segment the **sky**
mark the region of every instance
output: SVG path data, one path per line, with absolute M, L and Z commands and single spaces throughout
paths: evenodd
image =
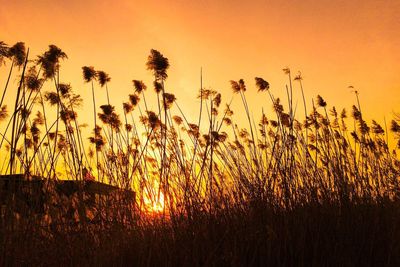
M 120 106 L 133 91 L 131 79 L 142 80 L 150 86 L 153 77 L 144 65 L 151 48 L 157 49 L 170 60 L 166 89 L 177 96 L 178 103 L 193 122 L 197 116 L 199 102 L 196 97 L 200 84 L 200 69 L 203 69 L 203 86 L 217 90 L 223 94 L 223 102 L 229 101 L 232 96 L 229 80 L 245 79 L 248 89 L 247 96 L 250 108 L 256 118 L 260 115 L 262 108 L 271 113 L 271 104 L 267 96 L 256 92 L 254 77 L 262 77 L 270 83 L 272 93 L 285 99 L 285 85 L 289 82 L 281 69 L 288 66 L 294 75 L 301 70 L 308 106 L 318 94 L 323 96 L 330 106 L 348 109 L 357 101 L 348 86 L 352 85 L 359 93 L 362 109 L 366 117 L 382 122 L 384 118 L 391 119 L 394 112 L 400 112 L 400 35 L 398 31 L 400 27 L 400 0 L 379 1 L 375 0 L 319 0 L 285 1 L 277 0 L 251 1 L 232 0 L 164 1 L 94 0 L 46 1 L 0 0 L 0 40 L 11 45 L 18 41 L 25 41 L 33 58 L 47 50 L 48 44 L 56 44 L 70 57 L 61 64 L 60 78 L 62 82 L 70 83 L 76 92 L 83 96 L 85 103 L 80 115 L 83 120 L 91 121 L 91 102 L 90 87 L 82 81 L 81 67 L 88 65 L 107 72 L 111 77 L 110 89 L 112 105 Z M 295 101 L 301 110 L 302 104 L 299 86 L 295 83 Z M 106 102 L 104 89 L 96 88 L 99 105 Z M 239 115 L 244 113 L 237 96 L 234 100 L 234 110 Z M 8 70 L 3 65 L 0 69 L 0 84 L 4 84 Z M 13 91 L 5 98 L 12 103 Z

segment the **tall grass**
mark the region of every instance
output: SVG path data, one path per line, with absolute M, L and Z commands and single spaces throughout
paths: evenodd
M 32 60 L 21 42 L 12 47 L 0 42 L 0 62 L 11 63 L 1 105 L 14 67 L 19 66 L 14 110 L 8 114 L 6 105 L 1 106 L 0 118 L 5 126 L 0 145 L 2 158 L 1 173 L 13 175 L 21 173 L 29 180 L 39 176 L 46 181 L 46 212 L 36 213 L 31 208 L 19 209 L 13 190 L 17 182 L 2 192 L 2 264 L 24 263 L 75 265 L 82 264 L 171 266 L 180 265 L 210 266 L 277 265 L 350 265 L 370 262 L 389 265 L 399 263 L 399 217 L 400 162 L 396 153 L 400 147 L 400 117 L 395 115 L 390 128 L 397 143 L 392 152 L 386 139 L 390 133 L 375 121 L 369 124 L 364 119 L 357 93 L 357 103 L 349 112 L 332 107 L 319 95 L 314 99 L 312 108 L 307 107 L 301 74 L 292 78 L 290 68 L 283 69 L 289 80 L 286 88 L 288 107 L 284 107 L 265 79 L 255 78 L 255 90 L 272 105 L 272 113 L 263 111 L 256 124 L 245 96 L 254 86 L 247 86 L 243 79 L 230 81 L 234 97 L 240 97 L 248 125 L 237 125 L 230 102 L 224 105 L 221 94 L 211 89 L 199 88 L 200 110 L 199 117 L 193 121 L 186 116 L 174 95 L 169 93 L 167 79 L 168 59 L 158 51 L 151 50 L 146 66 L 154 74 L 155 110 L 146 101 L 147 87 L 141 80 L 133 80 L 134 90 L 123 104 L 123 119 L 111 104 L 108 92 L 109 75 L 92 67 L 82 67 L 84 80 L 91 84 L 94 122 L 92 136 L 83 137 L 77 111 L 83 100 L 68 84 L 60 81 L 60 60 L 68 57 L 61 49 L 53 45 L 42 55 Z M 54 193 L 54 181 L 60 179 L 84 181 L 94 179 L 136 192 L 135 206 L 127 205 L 126 199 L 117 196 L 102 203 L 96 216 L 88 216 L 82 208 L 88 201 L 83 189 L 72 199 L 61 199 Z M 107 104 L 96 105 L 95 81 L 106 87 Z M 301 90 L 304 106 L 304 116 L 293 107 L 293 90 Z M 75 209 L 81 219 L 72 223 L 63 215 Z M 52 122 L 46 114 L 55 111 L 56 117 Z

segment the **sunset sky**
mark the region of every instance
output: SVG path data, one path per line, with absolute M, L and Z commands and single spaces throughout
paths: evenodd
M 194 119 L 197 115 L 197 101 L 195 97 L 200 86 L 199 68 L 203 68 L 203 87 L 215 89 L 223 93 L 223 102 L 229 101 L 232 95 L 229 80 L 244 79 L 249 87 L 247 95 L 254 115 L 258 117 L 263 106 L 269 112 L 272 106 L 267 97 L 256 93 L 253 77 L 258 76 L 270 81 L 272 93 L 283 97 L 287 77 L 282 73 L 282 68 L 289 66 L 293 73 L 302 72 L 308 105 L 320 93 L 330 105 L 349 108 L 356 100 L 348 86 L 353 85 L 360 93 L 361 104 L 367 117 L 383 122 L 384 115 L 389 120 L 395 112 L 400 112 L 400 16 L 400 1 L 395 0 L 379 1 L 368 0 L 352 1 L 303 0 L 299 1 L 264 0 L 260 1 L 225 0 L 221 1 L 202 0 L 196 1 L 96 1 L 92 0 L 46 1 L 0 0 L 0 39 L 10 45 L 23 40 L 31 50 L 31 58 L 43 53 L 49 44 L 56 44 L 70 57 L 61 65 L 61 81 L 69 83 L 86 99 L 83 111 L 91 111 L 90 86 L 83 83 L 81 67 L 87 65 L 106 71 L 113 78 L 110 86 L 112 104 L 119 106 L 132 91 L 131 79 L 143 80 L 150 86 L 152 78 L 144 65 L 151 48 L 161 51 L 170 61 L 169 77 L 167 81 L 167 90 L 175 94 L 182 108 Z M 8 70 L 3 65 L 0 69 L 0 81 L 3 87 Z M 105 92 L 98 88 L 99 103 L 105 103 Z M 295 84 L 298 107 L 302 108 L 298 86 Z M 238 106 L 235 110 L 237 114 L 244 111 Z M 11 91 L 7 99 L 11 101 Z M 91 116 L 86 118 L 91 122 Z

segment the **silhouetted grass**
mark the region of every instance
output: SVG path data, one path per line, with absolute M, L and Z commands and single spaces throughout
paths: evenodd
M 11 47 L 0 41 L 0 62 L 12 62 L 3 95 L 7 93 L 13 69 L 18 68 L 14 110 L 10 113 L 1 99 L 0 118 L 4 126 L 0 146 L 3 159 L 1 173 L 9 175 L 9 183 L 1 188 L 1 265 L 207 266 L 322 265 L 372 265 L 395 266 L 400 264 L 399 197 L 400 163 L 396 153 L 400 146 L 400 119 L 396 114 L 389 127 L 398 145 L 392 152 L 388 146 L 388 131 L 374 120 L 369 125 L 362 114 L 357 90 L 355 94 L 357 102 L 349 113 L 329 106 L 319 94 L 308 108 L 300 73 L 293 78 L 289 67 L 283 70 L 288 79 L 286 88 L 288 110 L 273 93 L 270 84 L 261 77 L 254 78 L 259 95 L 272 105 L 272 113 L 263 111 L 256 124 L 246 97 L 250 90 L 243 79 L 229 81 L 235 97 L 241 98 L 247 123 L 246 129 L 236 123 L 230 103 L 223 104 L 222 95 L 214 90 L 199 87 L 199 117 L 192 121 L 183 112 L 176 97 L 167 89 L 169 60 L 158 51 L 152 49 L 146 65 L 154 76 L 153 87 L 156 98 L 155 109 L 146 101 L 147 87 L 142 80 L 133 80 L 132 93 L 123 104 L 123 118 L 118 114 L 110 99 L 108 89 L 111 79 L 109 75 L 92 67 L 82 67 L 84 81 L 91 84 L 94 122 L 91 136 L 83 136 L 77 110 L 83 101 L 68 84 L 60 81 L 60 61 L 68 56 L 54 44 L 36 60 L 30 61 L 22 41 Z M 136 192 L 135 206 L 130 205 L 122 190 L 111 196 L 94 198 L 79 185 L 74 193 L 59 195 L 54 182 L 59 179 L 75 180 L 84 185 L 89 180 L 96 180 Z M 21 190 L 15 175 L 20 173 L 33 183 L 39 176 L 44 185 L 35 191 L 30 186 Z M 96 105 L 96 82 L 106 88 L 107 104 Z M 302 91 L 304 117 L 293 105 L 293 90 Z M 56 113 L 56 118 L 49 119 L 49 112 Z

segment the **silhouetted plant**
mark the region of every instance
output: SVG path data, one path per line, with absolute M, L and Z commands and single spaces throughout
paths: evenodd
M 166 72 L 169 67 L 169 63 L 168 59 L 163 56 L 159 51 L 152 49 L 151 48 L 150 54 L 148 57 L 147 64 L 146 62 L 147 69 L 152 71 L 157 80 L 164 80 L 168 77 L 167 72 Z
M 111 78 L 108 74 L 103 71 L 97 71 L 96 74 L 99 83 L 101 87 L 107 86 L 106 87 L 106 91 L 108 104 L 110 105 L 110 101 L 108 88 L 108 84 L 111 80 Z M 88 74 L 89 76 L 91 75 L 89 74 Z
M 17 42 L 17 43 L 8 49 L 8 57 L 9 57 L 14 61 L 15 65 L 19 67 L 23 66 L 25 61 L 26 53 L 25 43 L 23 42 Z
M 258 88 L 259 93 L 261 91 L 269 90 L 270 85 L 269 84 L 268 82 L 261 78 L 257 77 L 255 78 L 256 84 L 256 85 Z
M 46 178 L 49 197 L 46 216 L 32 213 L 27 209 L 14 214 L 12 209 L 0 214 L 0 235 L 8 238 L 3 245 L 6 255 L 19 255 L 24 263 L 46 264 L 50 258 L 53 264 L 104 264 L 104 255 L 110 255 L 110 265 L 115 264 L 114 258 L 122 260 L 116 264 L 151 265 L 199 265 L 247 265 L 250 258 L 255 263 L 281 265 L 306 264 L 309 259 L 317 265 L 326 265 L 326 257 L 341 257 L 360 242 L 365 244 L 350 257 L 344 256 L 336 265 L 364 263 L 363 259 L 352 260 L 362 252 L 384 246 L 379 255 L 372 253 L 369 259 L 379 256 L 383 263 L 393 263 L 399 250 L 390 238 L 381 238 L 378 232 L 398 238 L 400 234 L 396 227 L 399 221 L 397 210 L 400 188 L 400 163 L 396 154 L 400 148 L 400 119 L 396 114 L 389 127 L 399 147 L 391 152 L 386 139 L 389 132 L 376 121 L 368 122 L 362 113 L 357 92 L 357 104 L 350 110 L 355 127 L 348 131 L 346 110 L 332 107 L 319 95 L 314 98 L 311 112 L 307 112 L 306 102 L 300 73 L 292 79 L 300 85 L 304 106 L 304 116 L 296 113 L 293 96 L 290 68 L 283 69 L 289 80 L 286 90 L 287 100 L 273 96 L 273 89 L 265 79 L 256 76 L 254 91 L 268 94 L 273 109 L 263 111 L 256 121 L 245 96 L 254 89 L 242 79 L 230 82 L 233 98 L 240 96 L 249 126 L 243 127 L 236 119 L 230 103 L 217 90 L 203 88 L 201 71 L 199 92 L 200 116 L 192 121 L 183 111 L 175 95 L 164 88 L 170 61 L 157 51 L 151 50 L 146 65 L 154 76 L 153 86 L 157 96 L 158 111 L 149 110 L 145 98 L 146 84 L 140 80 L 132 80 L 134 90 L 122 105 L 124 122 L 109 101 L 107 83 L 111 81 L 107 73 L 88 67 L 82 67 L 84 81 L 92 84 L 94 123 L 93 132 L 85 140 L 81 135 L 77 109 L 82 103 L 82 98 L 74 93 L 70 84 L 58 81 L 59 60 L 67 57 L 58 47 L 51 46 L 39 59 L 37 65 L 22 69 L 16 104 L 8 124 L 15 120 L 12 133 L 2 132 L 0 148 L 10 155 L 2 159 L 3 165 L 11 168 L 13 174 L 21 171 L 31 180 L 33 173 Z M 135 208 L 126 206 L 118 198 L 102 201 L 99 210 L 88 213 L 87 220 L 71 222 L 53 210 L 62 210 L 63 214 L 82 213 L 80 206 L 96 199 L 79 191 L 57 202 L 51 192 L 59 190 L 53 183 L 57 179 L 86 180 L 78 186 L 91 186 L 96 180 L 136 191 Z M 96 113 L 95 81 L 107 89 L 108 104 L 100 105 L 100 112 Z M 30 259 L 26 256 L 37 250 L 53 253 L 41 263 L 36 255 Z M 49 122 L 44 109 L 58 108 L 54 123 Z M 57 90 L 41 92 L 46 80 L 52 80 Z M 127 256 L 122 251 L 130 251 L 138 261 L 123 262 Z M 0 108 L 0 122 L 7 119 L 7 109 L 5 105 Z M 0 42 L 0 52 L 4 51 L 4 61 L 9 58 L 7 45 Z M 19 241 L 27 239 L 24 251 L 17 242 L 17 236 Z M 84 240 L 88 244 L 85 253 L 80 245 Z M 182 247 L 191 248 L 196 254 L 189 254 Z M 66 128 L 57 128 L 59 119 Z M 90 166 L 96 153 L 96 166 Z M 83 150 L 87 142 L 91 145 L 88 151 Z M 315 258 L 320 252 L 324 259 Z M 202 112 L 206 117 L 201 125 Z M 90 174 L 97 171 L 97 178 Z M 23 66 L 29 64 L 26 57 Z
M 61 49 L 54 45 L 49 45 L 49 49 L 42 55 L 38 57 L 38 64 L 42 67 L 40 68 L 44 71 L 43 74 L 44 78 L 48 79 L 54 77 L 59 69 L 59 67 L 60 59 L 64 59 L 68 58 L 65 52 L 64 53 Z
M 7 118 L 8 114 L 7 110 L 7 106 L 5 105 L 1 107 L 0 110 L 0 122 L 1 122 Z
M 24 63 L 27 55 L 26 54 L 25 42 L 18 42 L 14 45 L 11 47 L 7 47 L 7 46 L 4 42 L 0 42 L 0 67 L 4 61 L 4 58 L 10 58 L 12 62 L 10 69 L 5 87 L 3 91 L 2 97 L 0 101 L 0 107 L 2 107 L 5 95 L 6 95 L 7 90 L 12 72 L 14 66 L 18 66 L 19 69 Z
M 97 142 L 102 139 L 98 137 L 97 134 L 99 131 L 97 130 L 96 107 L 94 85 L 93 81 L 97 79 L 97 73 L 94 68 L 93 66 L 85 66 L 83 67 L 82 68 L 84 81 L 87 83 L 91 82 L 92 96 L 93 105 L 94 125 L 94 138 L 95 142 L 91 142 L 96 144 L 96 166 L 98 173 L 98 177 L 100 180 L 100 175 L 99 166 L 100 162 L 99 161 L 99 157 L 98 153 L 101 146 L 97 146 Z
M 9 56 L 9 49 L 8 45 L 5 42 L 1 41 L 0 42 L 0 66 L 2 66 L 5 62 L 5 58 L 8 58 Z

